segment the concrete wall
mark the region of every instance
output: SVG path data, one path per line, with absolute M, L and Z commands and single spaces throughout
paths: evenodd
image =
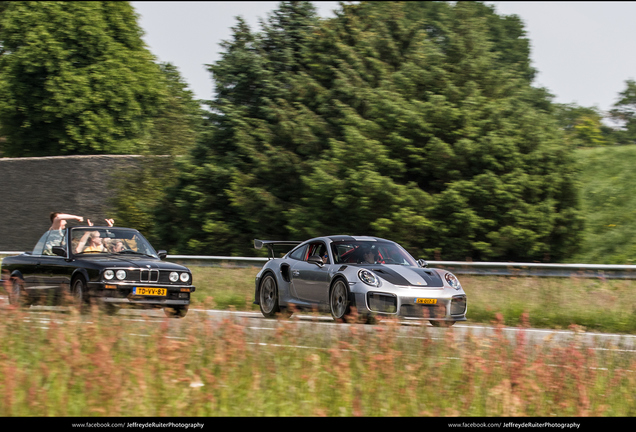
M 134 165 L 139 162 L 140 156 L 99 155 L 101 156 L 77 156 L 22 158 L 0 158 L 0 251 L 30 251 L 44 231 L 50 227 L 49 214 L 54 211 L 68 213 L 85 217 L 85 223 L 70 222 L 68 226 L 77 225 L 86 225 L 87 218 L 96 225 L 105 224 L 104 219 L 114 216 L 109 200 L 113 197 L 112 180 L 119 168 L 134 169 Z

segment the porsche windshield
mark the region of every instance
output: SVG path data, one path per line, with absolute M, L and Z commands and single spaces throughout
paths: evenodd
M 417 266 L 415 261 L 405 250 L 395 243 L 383 241 L 344 241 L 342 242 L 333 242 L 331 246 L 336 264 L 393 264 L 411 266 Z
M 72 253 L 77 254 L 105 253 L 118 254 L 145 255 L 158 258 L 154 249 L 140 233 L 131 230 L 114 228 L 99 228 L 83 227 L 81 228 L 73 228 L 71 232 L 71 241 Z

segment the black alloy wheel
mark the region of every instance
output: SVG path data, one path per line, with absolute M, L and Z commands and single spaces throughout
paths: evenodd
M 267 274 L 261 282 L 259 290 L 259 298 L 260 308 L 263 315 L 268 318 L 275 317 L 277 313 L 280 313 L 280 309 L 278 301 L 278 288 L 275 279 L 271 274 Z
M 332 316 L 334 320 L 347 322 L 350 314 L 349 292 L 346 283 L 343 279 L 338 279 L 334 284 L 330 294 L 330 308 Z

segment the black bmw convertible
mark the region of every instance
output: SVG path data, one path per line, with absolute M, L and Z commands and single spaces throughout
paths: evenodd
M 9 282 L 9 300 L 11 304 L 26 306 L 34 304 L 60 305 L 69 300 L 84 312 L 92 302 L 110 313 L 117 312 L 121 307 L 150 308 L 162 308 L 168 317 L 182 318 L 187 314 L 191 293 L 195 291 L 190 270 L 186 267 L 165 261 L 166 251 L 155 251 L 148 241 L 135 229 L 114 227 L 73 227 L 60 230 L 50 230 L 44 233 L 31 252 L 4 258 L 1 268 L 3 278 Z

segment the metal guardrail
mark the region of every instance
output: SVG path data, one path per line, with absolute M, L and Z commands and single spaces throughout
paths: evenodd
M 429 267 L 443 268 L 459 275 L 523 276 L 596 278 L 605 279 L 636 279 L 636 265 L 583 264 L 530 263 L 490 262 L 433 261 L 428 261 Z M 168 255 L 167 260 L 190 266 L 221 267 L 261 267 L 269 258 L 261 257 L 202 256 L 196 255 Z M 23 252 L 0 252 L 0 257 L 20 254 Z
M 609 279 L 636 279 L 636 265 L 579 264 L 533 263 L 483 262 L 438 261 L 427 261 L 430 267 L 444 268 L 456 274 L 475 275 L 518 276 L 567 277 L 575 277 Z M 269 259 L 262 257 L 198 256 L 186 255 L 168 255 L 167 259 L 190 266 L 215 266 L 238 267 L 261 266 Z

